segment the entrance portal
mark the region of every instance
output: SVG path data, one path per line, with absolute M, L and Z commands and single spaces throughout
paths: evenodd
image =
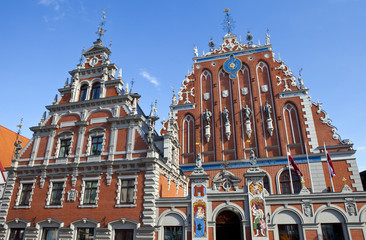
M 222 212 L 217 216 L 216 221 L 216 240 L 228 240 L 226 239 L 238 240 L 243 239 L 241 222 L 239 216 L 235 213 L 231 211 L 227 210 Z

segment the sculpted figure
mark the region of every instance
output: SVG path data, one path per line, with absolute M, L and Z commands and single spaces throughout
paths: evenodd
M 268 102 L 267 100 L 264 107 L 264 110 L 267 117 L 267 119 L 270 119 L 271 117 L 271 111 L 272 113 L 271 109 L 272 107 L 271 106 Z
M 223 115 L 223 119 L 225 124 L 228 123 L 229 123 L 229 112 L 225 106 L 224 109 L 222 113 Z
M 252 113 L 249 107 L 248 106 L 247 104 L 243 109 L 244 111 L 245 120 L 250 120 L 251 113 Z

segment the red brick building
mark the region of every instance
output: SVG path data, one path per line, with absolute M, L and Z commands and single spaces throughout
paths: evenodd
M 348 140 L 342 140 L 319 103 L 313 103 L 301 78 L 296 79 L 284 62 L 275 58 L 268 33 L 264 46 L 253 45 L 249 34 L 247 43 L 238 42 L 236 35 L 229 32 L 217 48 L 210 42 L 211 51 L 201 56 L 195 51 L 193 71 L 186 76 L 178 94 L 173 96 L 168 119 L 158 135 L 154 128 L 157 117 L 153 107 L 148 115 L 144 114 L 138 104 L 140 96 L 123 83 L 121 70 L 109 59 L 110 51 L 99 38 L 84 54 L 85 60 L 70 73 L 72 78 L 59 91 L 62 97 L 47 108 L 49 112 L 33 130 L 34 136 L 22 150 L 12 164 L 0 214 L 1 228 L 0 239 L 207 239 L 346 239 L 363 239 L 366 235 L 366 195 L 362 188 L 352 143 Z M 337 175 L 330 180 L 324 146 L 329 150 Z M 288 169 L 287 148 L 302 173 L 302 177 L 292 168 Z

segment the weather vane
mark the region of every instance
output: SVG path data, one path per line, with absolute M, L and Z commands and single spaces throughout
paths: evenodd
M 85 46 L 83 46 L 83 47 L 79 61 L 81 62 L 78 64 L 81 64 L 83 59 L 83 53 L 85 50 Z
M 301 71 L 302 73 L 303 68 L 300 68 L 299 71 L 299 76 L 301 76 Z
M 98 34 L 99 38 L 100 40 L 103 35 L 104 37 L 104 33 L 108 30 L 106 30 L 103 28 L 105 24 L 105 15 L 106 9 L 104 9 L 103 14 L 101 20 L 101 22 L 98 28 L 98 31 L 96 33 Z
M 227 8 L 224 10 L 225 16 L 225 18 L 223 24 L 223 26 L 224 32 L 225 30 L 228 34 L 232 34 L 231 33 L 234 28 L 234 23 L 235 23 L 232 18 L 230 14 L 229 13 L 229 8 Z

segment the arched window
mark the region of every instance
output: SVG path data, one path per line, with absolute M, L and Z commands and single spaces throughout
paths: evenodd
M 184 118 L 183 123 L 183 153 L 194 153 L 194 120 L 193 116 L 189 115 L 188 115 Z
M 81 86 L 80 90 L 79 101 L 83 101 L 86 100 L 87 93 L 88 87 L 87 85 L 82 85 L 84 86 Z
M 283 113 L 285 126 L 287 142 L 291 149 L 296 151 L 296 153 L 300 154 L 302 153 L 301 134 L 300 126 L 296 107 L 292 104 L 290 103 L 286 103 L 283 109 Z
M 290 194 L 292 193 L 291 186 L 291 182 L 289 172 L 288 170 L 285 170 L 281 173 L 280 178 L 281 194 Z M 291 174 L 293 185 L 294 194 L 295 193 L 299 193 L 301 189 L 301 182 L 300 178 L 294 170 L 291 170 Z
M 267 193 L 271 193 L 270 185 L 268 175 L 266 175 L 265 177 L 264 175 L 263 182 L 264 188 L 269 192 Z
M 91 97 L 90 99 L 98 99 L 100 95 L 100 83 L 96 83 L 92 86 Z

